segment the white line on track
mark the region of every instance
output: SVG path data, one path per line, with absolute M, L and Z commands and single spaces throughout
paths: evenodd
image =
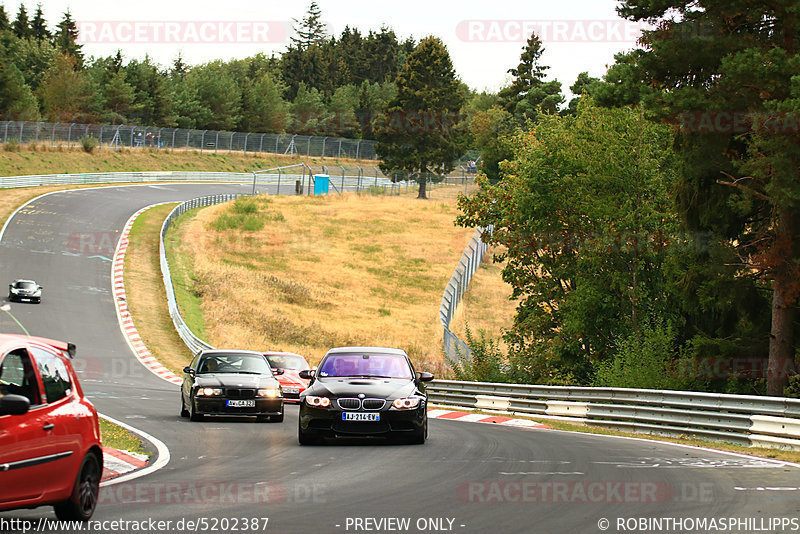
M 102 418 L 131 432 L 139 436 L 143 439 L 149 442 L 156 448 L 157 454 L 157 458 L 155 462 L 142 469 L 123 475 L 101 483 L 101 487 L 109 486 L 132 480 L 146 475 L 156 471 L 167 465 L 170 460 L 170 453 L 168 447 L 162 442 L 153 436 L 141 430 L 103 414 L 99 414 Z

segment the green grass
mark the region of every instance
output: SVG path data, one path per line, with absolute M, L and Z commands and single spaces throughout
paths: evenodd
M 149 456 L 151 453 L 145 450 L 141 439 L 131 432 L 119 426 L 109 422 L 101 418 L 99 422 L 102 443 L 104 447 L 109 447 L 121 450 L 145 454 Z
M 206 339 L 206 332 L 202 309 L 202 297 L 196 290 L 197 285 L 194 276 L 194 267 L 193 256 L 188 247 L 182 247 L 179 239 L 180 235 L 179 228 L 199 213 L 200 207 L 186 212 L 174 220 L 165 238 L 165 246 L 176 298 L 179 305 L 179 310 L 184 321 L 193 333 L 202 339 Z

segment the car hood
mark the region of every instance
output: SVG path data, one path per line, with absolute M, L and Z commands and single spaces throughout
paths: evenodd
M 404 397 L 418 393 L 414 380 L 404 379 L 389 379 L 355 378 L 327 377 L 317 379 L 306 392 L 310 395 L 340 397 L 355 397 L 362 393 L 369 398 L 379 398 L 392 399 Z
M 299 371 L 293 370 L 284 370 L 283 374 L 276 377 L 283 387 L 307 387 L 309 382 L 307 379 L 303 379 L 299 377 Z
M 195 383 L 198 387 L 227 387 L 256 388 L 275 387 L 279 384 L 276 379 L 268 375 L 257 375 L 229 373 L 220 373 L 218 374 L 204 374 L 196 376 Z

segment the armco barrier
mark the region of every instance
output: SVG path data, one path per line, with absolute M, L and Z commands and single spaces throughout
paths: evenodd
M 548 419 L 579 422 L 627 432 L 689 437 L 694 436 L 704 439 L 743 445 L 800 450 L 800 399 L 661 390 L 527 385 L 437 380 L 428 385 L 429 402 L 439 405 L 520 415 L 533 415 Z
M 174 219 L 191 209 L 218 204 L 232 200 L 241 195 L 226 194 L 222 195 L 215 195 L 197 198 L 181 203 L 172 210 L 163 223 L 160 234 L 159 252 L 163 281 L 166 292 L 169 312 L 178 334 L 194 355 L 204 349 L 213 349 L 214 347 L 196 336 L 186 324 L 181 315 L 176 301 L 169 266 L 167 260 L 164 240 L 168 229 L 171 225 Z

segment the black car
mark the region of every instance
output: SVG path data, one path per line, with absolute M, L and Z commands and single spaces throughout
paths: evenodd
M 19 300 L 17 301 L 28 300 L 38 303 L 41 302 L 42 290 L 42 286 L 38 285 L 34 280 L 18 279 L 12 282 L 9 286 L 8 300 L 10 301 Z
M 181 390 L 181 417 L 188 417 L 193 421 L 202 420 L 205 415 L 245 416 L 256 416 L 258 421 L 270 421 L 279 422 L 284 420 L 283 397 L 280 385 L 263 354 L 254 351 L 234 350 L 208 350 L 200 352 L 189 365 L 183 369 L 185 374 Z M 283 373 L 279 369 L 276 374 Z
M 434 379 L 431 373 L 416 373 L 408 356 L 403 350 L 383 347 L 341 347 L 328 350 L 316 370 L 301 371 L 300 378 L 311 378 L 310 386 L 300 395 L 298 438 L 301 445 L 314 444 L 324 437 L 363 436 L 375 436 L 400 439 L 412 443 L 423 444 L 427 436 L 427 397 L 422 383 Z

